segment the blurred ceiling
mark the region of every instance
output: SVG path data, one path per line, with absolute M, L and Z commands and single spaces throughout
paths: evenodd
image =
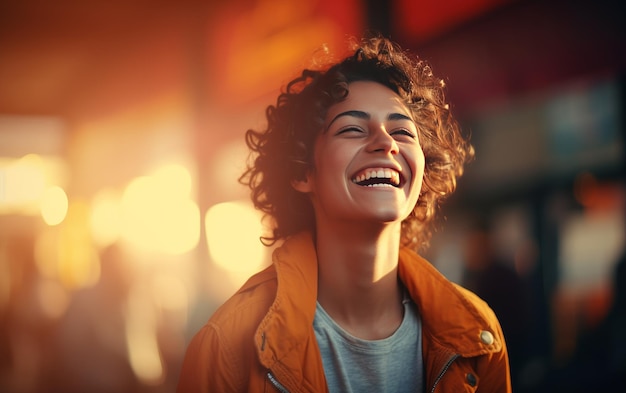
M 1 1 L 0 9 L 0 113 L 10 114 L 67 115 L 81 111 L 96 94 L 99 98 L 91 106 L 107 105 L 108 100 L 132 100 L 134 95 L 148 95 L 162 83 L 172 82 L 171 78 L 196 78 L 198 70 L 189 64 L 201 58 L 193 51 L 201 51 L 205 44 L 201 42 L 211 19 L 226 1 L 183 0 L 175 2 L 164 0 L 131 0 L 119 1 L 97 0 L 60 0 L 53 2 L 42 0 L 23 0 L 19 1 Z M 397 18 L 394 29 L 408 42 L 423 42 L 441 35 L 458 25 L 510 0 L 453 0 L 446 2 L 426 2 L 418 11 L 413 0 L 392 1 L 361 1 L 362 15 L 368 14 L 370 27 L 385 30 L 390 29 L 388 20 Z M 238 0 L 242 7 L 253 7 L 264 1 Z M 184 79 L 176 83 L 194 83 Z M 325 0 L 317 3 L 334 3 Z
M 183 0 L 175 2 L 164 0 L 58 0 L 54 2 L 42 0 L 0 1 L 0 113 L 73 116 L 105 109 L 114 102 L 116 106 L 149 96 L 163 84 L 181 84 L 191 86 L 206 78 L 201 51 L 206 51 L 209 27 L 219 18 L 221 7 L 226 4 L 233 9 L 245 9 L 282 0 L 254 0 L 220 1 Z M 373 28 L 390 34 L 406 48 L 419 49 L 421 54 L 434 61 L 443 75 L 455 75 L 458 99 L 469 103 L 482 93 L 476 87 L 479 79 L 483 96 L 496 87 L 502 89 L 516 88 L 532 78 L 531 84 L 554 73 L 572 74 L 624 65 L 624 32 L 617 3 L 610 0 L 587 1 L 581 0 L 544 2 L 532 0 L 451 0 L 445 2 L 418 2 L 411 0 L 353 0 L 352 4 L 361 9 L 364 28 Z M 354 8 L 341 8 L 332 0 L 309 0 L 309 4 L 323 5 L 334 12 L 355 12 Z M 463 34 L 454 36 L 463 27 Z
M 62 0 L 54 2 L 27 0 L 23 1 L 2 1 L 0 8 L 0 112 L 20 114 L 67 114 L 68 109 L 80 104 L 87 94 L 87 90 L 92 91 L 107 83 L 112 74 L 119 78 L 128 78 L 129 71 L 139 69 L 148 74 L 166 74 L 168 65 L 158 64 L 146 64 L 146 58 L 137 57 L 137 49 L 145 50 L 145 46 L 154 46 L 155 39 L 162 38 L 183 42 L 182 38 L 193 26 L 195 12 L 208 7 L 199 2 L 184 1 L 191 7 L 180 6 L 181 2 L 171 2 L 160 0 L 107 1 L 103 0 Z M 122 69 L 129 59 L 140 62 L 126 70 Z M 141 87 L 150 89 L 149 84 Z

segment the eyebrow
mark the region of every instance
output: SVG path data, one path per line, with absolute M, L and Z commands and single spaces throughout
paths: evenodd
M 331 121 L 330 121 L 326 128 L 326 130 L 330 129 L 330 127 L 338 118 L 346 116 L 355 117 L 361 119 L 368 120 L 372 117 L 367 113 L 363 111 L 351 110 L 337 114 Z
M 355 117 L 360 119 L 367 120 L 371 119 L 371 115 L 367 112 L 356 110 L 350 110 L 338 114 L 330 121 L 326 128 L 327 131 L 330 127 L 338 118 L 346 116 Z M 399 113 L 391 113 L 387 116 L 387 120 L 395 121 L 399 120 L 403 120 L 414 121 L 409 116 Z
M 392 113 L 388 115 L 387 120 L 405 120 L 412 121 L 413 123 L 413 119 L 408 116 L 404 114 L 398 113 Z

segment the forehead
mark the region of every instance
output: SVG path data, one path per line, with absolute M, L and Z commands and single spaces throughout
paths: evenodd
M 412 117 L 409 109 L 404 103 L 399 95 L 389 88 L 379 83 L 371 81 L 358 81 L 348 84 L 348 94 L 346 98 L 330 107 L 326 117 L 328 119 L 343 111 L 356 109 L 375 114 L 380 112 L 386 115 L 390 113 L 399 113 Z

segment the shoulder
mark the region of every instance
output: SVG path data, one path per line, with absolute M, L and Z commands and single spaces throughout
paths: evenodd
M 491 349 L 476 359 L 475 369 L 480 377 L 483 386 L 486 386 L 493 391 L 511 392 L 511 379 L 508 350 L 504 334 L 497 316 L 493 310 L 487 303 L 474 293 L 467 289 L 457 284 L 453 284 L 466 300 L 471 303 L 473 308 L 487 324 L 479 336 L 481 342 Z M 485 331 L 492 335 L 484 333 Z
M 447 314 L 443 311 L 451 308 L 456 311 L 448 317 L 452 320 L 468 317 L 467 321 L 473 320 L 481 324 L 486 322 L 494 329 L 498 323 L 496 315 L 488 304 L 473 292 L 456 283 L 451 281 L 440 272 L 428 261 L 410 249 L 401 249 L 400 268 L 401 277 L 411 293 L 423 310 L 436 315 Z
M 193 337 L 187 348 L 180 375 L 178 391 L 192 392 L 217 390 L 222 391 L 244 391 L 243 385 L 249 376 L 249 368 L 256 354 L 253 343 L 255 331 L 271 305 L 275 296 L 276 288 L 276 277 L 274 268 L 271 266 L 251 277 L 236 293 L 217 309 L 207 322 Z
M 499 324 L 498 319 L 495 313 L 491 307 L 481 298 L 473 292 L 456 283 L 451 282 L 452 285 L 465 300 L 468 303 L 486 320 L 493 326 Z
M 195 344 L 201 347 L 211 347 L 211 352 L 216 353 L 218 347 L 226 353 L 230 353 L 237 357 L 237 353 L 253 347 L 252 342 L 256 329 L 272 304 L 276 293 L 276 276 L 274 267 L 270 266 L 251 277 L 239 290 L 217 309 L 207 322 L 194 337 Z
M 275 269 L 272 265 L 253 276 L 231 297 L 221 306 L 214 313 L 206 324 L 214 329 L 230 332 L 236 332 L 243 329 L 254 331 L 269 309 L 276 296 L 277 282 Z

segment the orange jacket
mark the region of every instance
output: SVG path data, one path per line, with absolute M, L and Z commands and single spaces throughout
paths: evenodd
M 313 327 L 317 290 L 317 263 L 316 254 L 310 234 L 303 233 L 288 240 L 273 253 L 273 265 L 249 279 L 238 292 L 219 308 L 189 344 L 179 380 L 177 393 L 212 392 L 328 392 L 322 362 Z M 432 265 L 412 251 L 401 248 L 399 266 L 399 275 L 419 310 L 422 322 L 423 357 L 425 366 L 426 392 L 511 392 L 508 358 L 503 336 L 499 323 L 491 309 L 476 296 L 446 279 Z

